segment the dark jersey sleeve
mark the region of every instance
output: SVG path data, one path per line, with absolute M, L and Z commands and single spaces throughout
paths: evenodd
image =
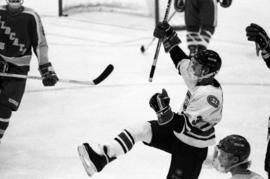
M 170 55 L 173 62 L 176 68 L 177 68 L 177 66 L 181 60 L 189 58 L 185 53 L 179 46 L 175 46 L 171 51 L 170 49 Z

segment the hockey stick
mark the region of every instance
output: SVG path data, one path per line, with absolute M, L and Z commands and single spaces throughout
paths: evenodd
M 109 64 L 105 69 L 98 77 L 93 80 L 87 81 L 74 80 L 68 79 L 59 79 L 59 82 L 66 83 L 82 84 L 87 85 L 96 85 L 103 81 L 104 80 L 110 75 L 114 68 L 115 67 L 111 64 Z M 4 73 L 0 73 L 0 76 L 3 77 L 19 78 L 26 79 L 42 80 L 43 78 L 39 76 L 35 76 L 16 74 Z
M 148 43 L 146 47 L 143 45 L 141 45 L 141 49 L 140 47 L 141 53 L 143 53 L 151 46 L 154 41 L 155 41 L 156 37 L 153 37 L 151 41 Z M 168 19 L 168 22 L 173 18 L 176 13 L 176 11 L 174 11 Z
M 155 70 L 158 57 L 159 53 L 162 40 L 160 39 L 159 38 L 155 53 L 153 61 L 151 68 L 150 74 L 149 77 L 149 82 L 153 82 L 152 81 L 154 74 Z M 167 20 L 171 4 L 172 0 L 168 0 L 168 1 L 164 17 L 163 22 Z

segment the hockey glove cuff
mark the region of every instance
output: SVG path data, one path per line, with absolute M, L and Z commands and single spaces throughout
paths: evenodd
M 43 78 L 42 82 L 44 86 L 54 86 L 57 82 L 59 80 L 53 68 L 51 63 L 49 62 L 39 66 L 39 70 L 41 75 Z
M 171 35 L 165 38 L 164 37 L 163 43 L 164 49 L 166 53 L 170 52 L 174 47 L 181 43 L 181 41 L 177 35 L 178 34 L 174 31 Z
M 174 114 L 171 109 L 171 107 L 168 108 L 158 113 L 157 114 L 158 120 L 158 124 L 160 125 L 164 125 L 168 123 L 173 119 L 174 115 Z
M 158 123 L 161 125 L 168 123 L 173 117 L 173 113 L 169 104 L 170 103 L 170 99 L 168 95 L 166 90 L 164 89 L 162 89 L 162 93 L 157 93 L 153 95 L 150 99 L 149 103 L 151 108 L 156 112 L 158 119 Z

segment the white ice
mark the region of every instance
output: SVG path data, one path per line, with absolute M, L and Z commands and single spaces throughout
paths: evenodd
M 47 0 L 26 0 L 25 5 L 33 8 L 41 14 L 49 44 L 49 56 L 59 77 L 63 78 L 83 80 L 89 80 L 94 78 L 110 63 L 115 66 L 114 72 L 103 82 L 97 86 L 89 86 L 58 83 L 56 87 L 43 87 L 40 81 L 28 80 L 26 91 L 19 110 L 12 115 L 10 125 L 0 145 L 0 179 L 67 179 L 88 178 L 77 155 L 76 147 L 83 142 L 88 141 L 100 143 L 104 143 L 111 140 L 128 125 L 139 122 L 156 119 L 155 114 L 149 106 L 148 101 L 152 94 L 166 88 L 171 98 L 172 108 L 176 111 L 180 108 L 186 92 L 186 87 L 175 69 L 168 55 L 161 49 L 155 74 L 152 84 L 147 81 L 154 54 L 156 42 L 150 47 L 144 55 L 140 52 L 140 45 L 146 45 L 151 41 L 154 21 L 150 18 L 109 13 L 84 13 L 66 17 L 57 18 L 57 1 Z M 217 78 L 221 82 L 224 92 L 224 104 L 223 119 L 216 128 L 218 140 L 230 134 L 239 134 L 245 136 L 250 142 L 252 149 L 250 159 L 252 163 L 251 169 L 266 177 L 263 167 L 266 148 L 267 122 L 270 115 L 270 71 L 266 67 L 261 57 L 256 57 L 254 43 L 246 41 L 245 32 L 245 27 L 252 22 L 260 24 L 270 33 L 269 12 L 270 0 L 245 0 L 243 1 L 233 1 L 232 6 L 226 9 L 219 7 L 217 28 L 209 47 L 219 52 L 223 59 L 223 66 Z M 106 167 L 102 173 L 97 174 L 92 178 L 99 179 L 165 179 L 169 165 L 170 155 L 139 143 L 131 151 Z M 218 173 L 206 164 L 201 171 L 200 179 L 228 178 L 231 176 Z M 32 59 L 30 75 L 39 75 L 36 58 Z M 180 46 L 187 52 L 185 40 L 185 32 L 178 32 L 183 42 Z M 213 154 L 210 148 L 209 157 Z

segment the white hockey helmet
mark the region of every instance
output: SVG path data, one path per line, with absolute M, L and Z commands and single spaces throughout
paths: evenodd
M 10 9 L 19 9 L 22 5 L 24 1 L 25 0 L 6 0 L 7 4 Z

